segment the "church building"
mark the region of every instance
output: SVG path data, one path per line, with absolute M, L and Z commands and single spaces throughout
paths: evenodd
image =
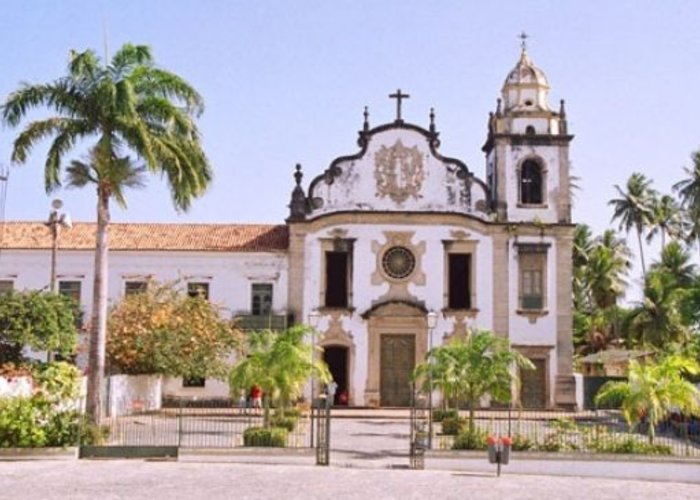
M 476 328 L 492 330 L 533 362 L 535 370 L 522 371 L 522 386 L 515 398 L 527 408 L 576 407 L 576 385 L 572 367 L 572 239 L 569 144 L 573 137 L 568 132 L 563 100 L 556 112 L 549 107 L 547 78 L 523 49 L 516 66 L 507 74 L 495 111 L 488 116 L 488 134 L 484 143 L 485 171 L 481 178 L 461 160 L 443 155 L 432 109 L 427 128 L 402 119 L 402 101 L 409 96 L 398 90 L 394 95 L 397 116 L 391 122 L 371 127 L 367 110 L 358 141 L 359 150 L 332 160 L 326 169 L 306 182 L 301 167 L 297 165 L 286 224 L 274 225 L 209 224 L 111 224 L 110 229 L 109 300 L 140 290 L 149 278 L 164 280 L 181 278 L 192 293 L 204 292 L 209 299 L 228 308 L 244 328 L 283 327 L 291 323 L 315 323 L 316 338 L 338 386 L 350 405 L 393 407 L 410 405 L 409 374 L 423 360 L 428 350 Z M 0 239 L 0 288 L 41 288 L 47 285 L 52 239 L 44 223 L 6 222 Z M 86 311 L 90 310 L 95 225 L 82 223 L 60 233 L 58 267 L 59 289 L 76 297 Z M 170 381 L 170 392 L 180 395 L 207 390 Z

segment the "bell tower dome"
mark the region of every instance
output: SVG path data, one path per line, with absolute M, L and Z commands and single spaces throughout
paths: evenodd
M 516 65 L 509 73 L 502 88 L 502 98 L 505 110 L 509 112 L 535 112 L 550 111 L 547 101 L 548 97 L 549 85 L 543 71 L 535 66 L 529 56 L 525 47 L 523 45 L 520 58 Z

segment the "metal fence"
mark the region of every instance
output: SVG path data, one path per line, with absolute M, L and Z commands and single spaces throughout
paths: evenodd
M 238 407 L 228 400 L 202 402 L 182 400 L 160 409 L 145 411 L 135 407 L 126 415 L 103 419 L 102 424 L 105 436 L 100 444 L 106 446 L 173 446 L 185 448 L 232 448 L 244 446 L 244 432 L 249 428 L 263 426 L 263 409 Z M 301 448 L 310 446 L 310 417 L 308 412 L 300 415 L 293 429 L 287 433 L 286 447 Z M 273 416 L 277 413 L 272 408 L 269 415 Z
M 629 453 L 679 456 L 700 458 L 700 422 L 680 419 L 669 419 L 656 427 L 653 445 L 649 443 L 646 425 L 642 424 L 631 430 L 618 410 L 594 410 L 575 412 L 538 411 L 526 410 L 488 410 L 476 412 L 474 421 L 477 435 L 510 436 L 513 440 L 513 451 L 569 452 L 574 453 Z M 457 437 L 443 433 L 443 423 L 435 425 L 434 449 L 453 449 Z M 468 411 L 459 411 L 460 418 L 468 420 Z M 478 437 L 475 442 L 480 443 Z

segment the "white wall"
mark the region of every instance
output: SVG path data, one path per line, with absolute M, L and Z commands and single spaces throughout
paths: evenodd
M 464 181 L 457 176 L 458 167 L 438 159 L 431 152 L 427 137 L 414 130 L 404 129 L 390 129 L 371 136 L 367 149 L 363 157 L 355 160 L 345 160 L 336 165 L 342 173 L 329 184 L 323 180 L 315 185 L 311 198 L 323 199 L 323 206 L 312 210 L 312 217 L 339 211 L 434 211 L 468 213 L 472 212 L 473 206 L 468 203 Z M 416 148 L 422 168 L 418 179 L 406 180 L 398 167 L 396 173 L 396 180 L 400 187 L 407 185 L 420 186 L 418 192 L 399 202 L 378 192 L 376 161 L 378 155 L 395 145 L 398 141 L 409 150 Z M 404 162 L 411 166 L 415 166 L 412 158 Z M 478 213 L 482 217 L 486 217 L 485 213 Z
M 321 271 L 323 267 L 323 258 L 320 239 L 328 238 L 333 231 L 340 229 L 346 232 L 346 238 L 355 239 L 352 284 L 354 313 L 342 317 L 343 330 L 352 332 L 355 348 L 355 369 L 352 384 L 354 389 L 355 403 L 361 403 L 361 396 L 364 392 L 367 378 L 368 342 L 367 322 L 361 316 L 375 301 L 389 290 L 389 284 L 372 285 L 371 278 L 377 267 L 377 256 L 372 250 L 373 240 L 382 245 L 386 243 L 385 231 L 415 232 L 411 244 L 425 243 L 425 253 L 420 258 L 420 267 L 425 274 L 425 285 L 408 284 L 409 293 L 419 302 L 423 302 L 428 310 L 440 311 L 447 306 L 443 301 L 446 287 L 444 270 L 445 254 L 443 240 L 453 240 L 452 231 L 465 229 L 461 227 L 448 225 L 442 226 L 349 224 L 327 227 L 318 232 L 307 235 L 305 246 L 306 265 L 305 274 L 304 319 L 314 309 L 320 306 L 321 288 Z M 476 303 L 472 306 L 479 311 L 473 320 L 469 320 L 468 325 L 482 329 L 493 329 L 493 266 L 491 238 L 470 229 L 468 239 L 477 241 L 476 258 L 472 265 L 472 271 L 475 275 Z M 433 333 L 434 346 L 441 345 L 443 337 L 453 332 L 454 320 L 438 313 L 438 323 Z M 329 317 L 321 317 L 317 330 L 322 333 L 328 329 Z
M 113 417 L 127 414 L 160 409 L 162 405 L 162 377 L 158 375 L 113 375 L 108 378 L 107 416 Z
M 538 217 L 542 222 L 558 223 L 557 211 L 558 187 L 560 183 L 559 174 L 559 158 L 560 148 L 556 146 L 543 146 L 524 145 L 509 147 L 505 159 L 506 193 L 508 208 L 508 221 L 531 221 Z M 519 187 L 518 176 L 518 168 L 521 162 L 530 157 L 543 160 L 546 173 L 544 177 L 546 191 L 545 196 L 546 208 L 518 208 L 518 191 Z
M 229 385 L 224 381 L 210 378 L 205 381 L 205 387 L 184 387 L 182 378 L 178 377 L 164 377 L 163 380 L 162 390 L 164 398 L 207 399 L 224 399 L 229 397 Z

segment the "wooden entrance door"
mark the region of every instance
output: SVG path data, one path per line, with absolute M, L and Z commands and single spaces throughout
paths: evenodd
M 521 382 L 521 403 L 524 408 L 542 408 L 546 407 L 547 400 L 546 381 L 546 359 L 530 359 L 536 368 L 533 370 L 520 370 Z
M 381 338 L 380 361 L 380 405 L 395 407 L 409 406 L 411 398 L 410 377 L 415 365 L 415 336 L 411 334 L 382 334 Z

